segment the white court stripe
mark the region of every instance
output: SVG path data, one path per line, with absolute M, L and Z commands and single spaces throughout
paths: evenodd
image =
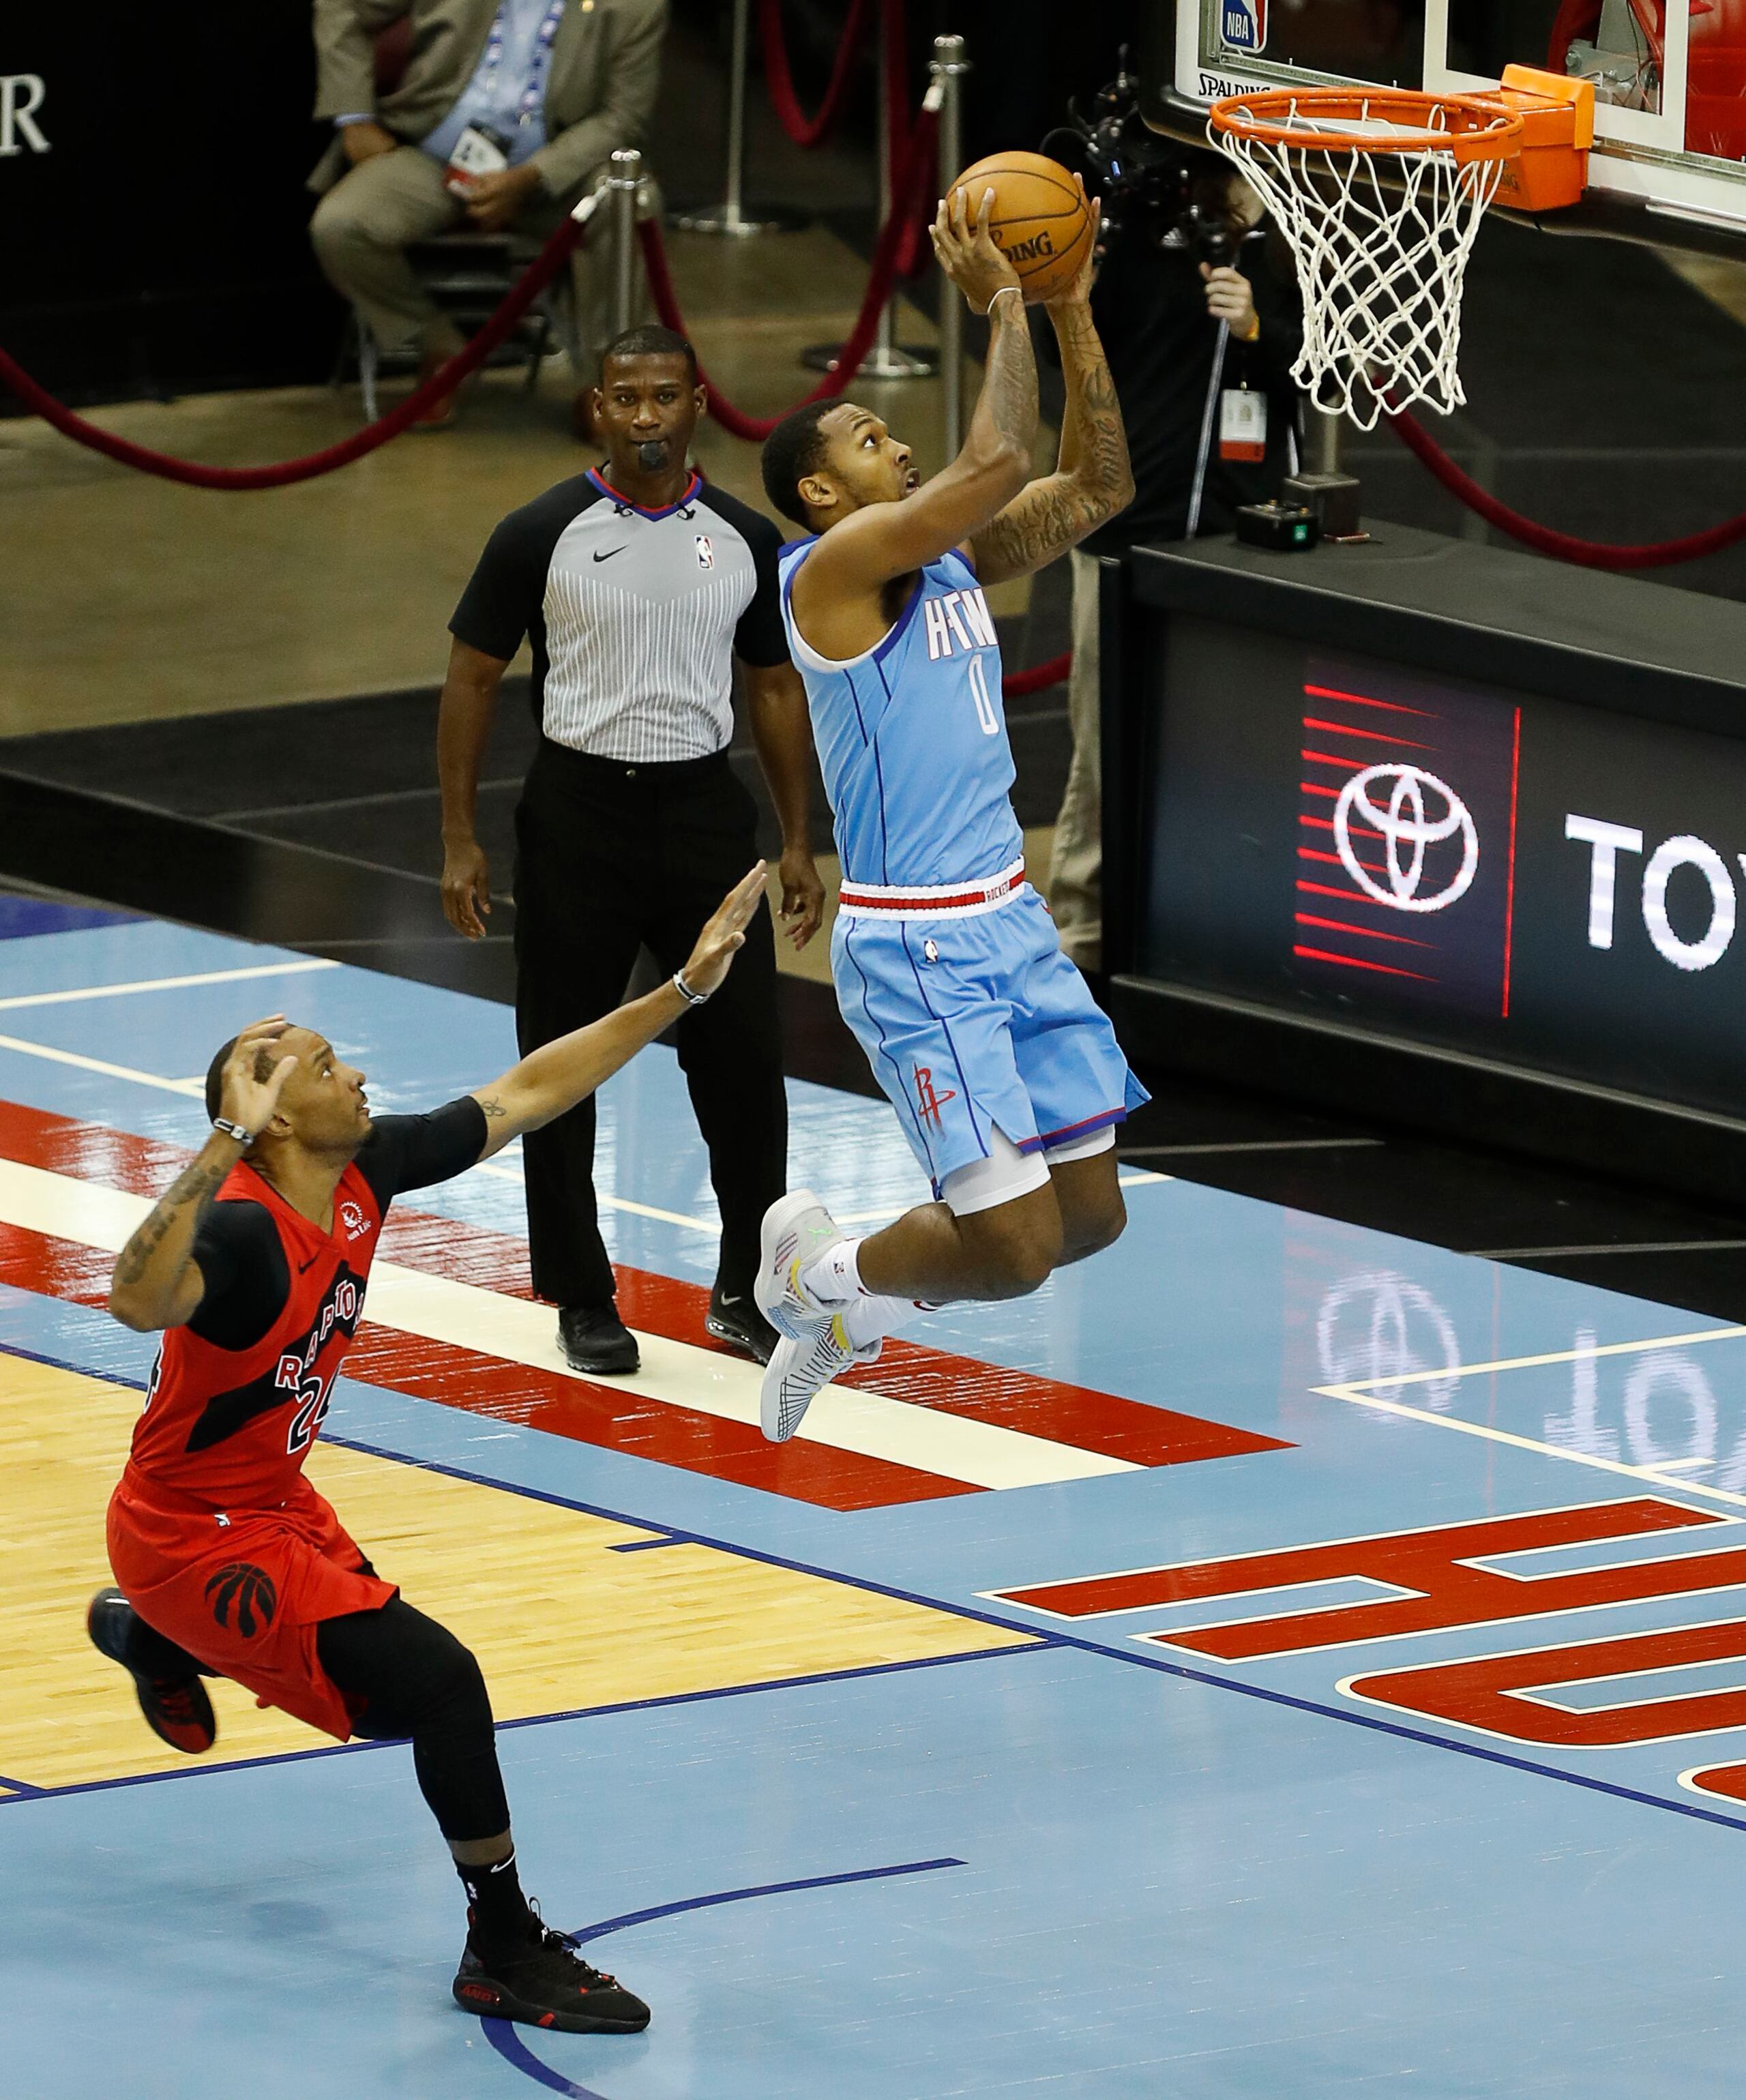
M 1381 1377 L 1313 1390 L 1340 1397 L 1354 1396 L 1360 1392 L 1433 1382 L 1642 1352 L 1645 1350 L 1687 1346 L 1746 1335 L 1746 1326 L 1732 1326 L 1607 1345 L 1591 1345 L 1566 1350 L 1463 1365 L 1460 1364 Z
M 831 1385 L 814 1401 L 800 1434 L 808 1440 L 979 1487 L 1001 1489 L 1144 1470 L 1133 1463 L 975 1419 L 946 1414 L 868 1392 Z M 372 1321 L 426 1339 L 467 1348 L 555 1375 L 575 1379 L 558 1348 L 553 1308 L 389 1263 L 377 1262 L 369 1281 L 367 1313 Z M 0 1159 L 0 1221 L 110 1251 L 118 1251 L 151 1207 L 148 1198 Z M 756 1365 L 658 1336 L 637 1334 L 643 1367 L 635 1377 L 602 1382 L 634 1399 L 669 1404 L 751 1425 L 757 1421 L 760 1373 Z
M 188 1096 L 202 1096 L 205 1081 L 196 1079 L 172 1079 L 80 1054 L 0 1035 L 0 1050 L 8 1050 Z
M 1355 1387 L 1331 1386 L 1312 1388 L 1319 1395 L 1458 1433 L 1647 1483 L 1659 1489 L 1677 1489 L 1680 1493 L 1697 1496 L 1746 1508 L 1746 1496 L 1683 1478 L 1669 1478 L 1664 1469 L 1637 1466 L 1536 1440 L 1481 1423 L 1382 1398 Z M 1625 1345 L 1638 1349 L 1660 1346 L 1654 1343 Z
M 0 1011 L 37 1007 L 212 984 L 226 983 L 328 970 L 340 967 L 337 961 L 323 956 L 272 964 L 14 996 L 0 999 Z
M 713 1235 L 720 1234 L 720 1220 L 699 1219 L 608 1194 L 596 1189 L 596 1201 L 598 1205 Z M 486 1162 L 479 1163 L 469 1171 L 507 1180 L 525 1186 L 523 1172 Z

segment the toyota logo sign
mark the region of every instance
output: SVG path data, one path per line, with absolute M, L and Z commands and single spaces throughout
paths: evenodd
M 1402 911 L 1429 912 L 1444 910 L 1467 893 L 1479 866 L 1479 842 L 1474 822 L 1465 804 L 1442 779 L 1416 765 L 1387 762 L 1371 766 L 1349 779 L 1338 795 L 1333 816 L 1334 839 L 1340 861 L 1351 878 L 1373 899 Z M 1460 863 L 1442 887 L 1421 895 L 1426 870 L 1427 849 L 1459 837 Z M 1382 842 L 1386 885 L 1377 880 L 1377 871 L 1360 859 L 1351 835 L 1354 820 Z M 1378 802 L 1376 793 L 1386 791 L 1386 801 Z

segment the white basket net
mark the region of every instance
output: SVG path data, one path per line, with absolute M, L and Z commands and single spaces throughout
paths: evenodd
M 1422 126 L 1369 113 L 1324 118 L 1293 98 L 1276 121 L 1292 135 L 1275 140 L 1210 126 L 1209 137 L 1254 187 L 1294 254 L 1303 306 L 1304 344 L 1292 374 L 1323 409 L 1347 415 L 1360 429 L 1372 429 L 1386 405 L 1400 410 L 1422 400 L 1444 414 L 1466 401 L 1457 366 L 1463 276 L 1483 214 L 1497 190 L 1503 161 L 1487 157 L 1457 163 L 1449 146 L 1426 136 L 1446 132 L 1441 106 L 1431 104 Z M 1325 140 L 1323 133 L 1365 135 L 1364 148 Z

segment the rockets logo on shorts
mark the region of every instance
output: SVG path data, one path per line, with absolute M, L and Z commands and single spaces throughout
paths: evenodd
M 919 1120 L 925 1125 L 930 1123 L 937 1129 L 942 1127 L 941 1107 L 956 1096 L 956 1089 L 948 1089 L 943 1093 L 937 1093 L 933 1086 L 931 1069 L 917 1066 L 915 1070 L 915 1081 Z

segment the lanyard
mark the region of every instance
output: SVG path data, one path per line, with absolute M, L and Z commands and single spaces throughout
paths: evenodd
M 565 11 L 567 0 L 551 0 L 538 31 L 527 83 L 518 104 L 518 124 L 524 127 L 534 121 L 542 109 L 545 76 L 549 66 L 552 45 Z M 485 54 L 485 86 L 488 95 L 502 60 L 505 42 L 503 24 L 505 8 L 500 7 L 492 24 Z

